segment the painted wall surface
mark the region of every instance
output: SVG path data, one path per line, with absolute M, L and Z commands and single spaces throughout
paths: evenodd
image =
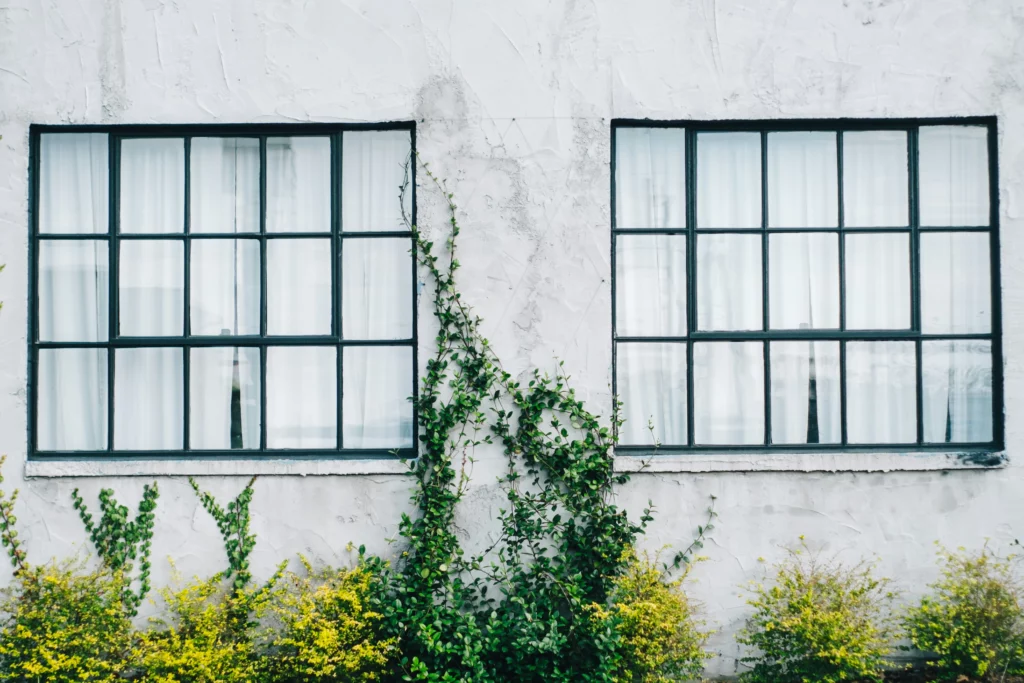
M 935 575 L 933 542 L 977 546 L 987 537 L 1001 547 L 1024 532 L 1024 144 L 1024 3 L 1019 0 L 417 0 L 2 0 L 0 6 L 0 261 L 7 265 L 0 277 L 0 453 L 8 453 L 8 485 L 22 488 L 19 514 L 29 553 L 37 558 L 85 551 L 85 536 L 70 501 L 75 486 L 93 501 L 100 486 L 113 486 L 122 500 L 137 500 L 146 478 L 26 478 L 26 353 L 29 124 L 416 120 L 419 152 L 456 195 L 465 229 L 461 239 L 465 297 L 485 317 L 485 332 L 509 368 L 518 372 L 563 358 L 582 396 L 606 415 L 611 400 L 610 223 L 610 118 L 620 117 L 669 119 L 998 115 L 1007 453 L 1007 467 L 985 470 L 858 472 L 761 471 L 765 458 L 730 461 L 725 472 L 660 472 L 637 475 L 620 493 L 621 502 L 637 513 L 650 498 L 659 511 L 648 545 L 687 544 L 711 494 L 717 496 L 720 522 L 692 588 L 716 629 L 714 672 L 735 671 L 733 635 L 746 614 L 740 586 L 761 573 L 757 558 L 775 559 L 800 534 L 851 560 L 873 555 L 911 596 Z M 257 574 L 296 551 L 338 564 L 349 540 L 384 553 L 408 500 L 409 481 L 401 475 L 263 477 L 254 503 Z M 181 477 L 162 477 L 155 538 L 156 584 L 167 581 L 169 556 L 186 576 L 220 569 L 222 552 L 215 526 Z M 470 545 L 486 542 L 502 494 L 493 483 L 502 463 L 500 453 L 481 452 L 459 525 Z M 420 187 L 420 223 L 428 230 L 444 229 L 437 195 Z M 246 480 L 237 476 L 206 478 L 205 485 L 219 495 L 233 496 Z M 421 301 L 421 339 L 431 339 L 429 312 Z

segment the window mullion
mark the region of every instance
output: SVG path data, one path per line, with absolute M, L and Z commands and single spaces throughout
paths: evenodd
M 184 139 L 184 220 L 183 231 L 185 236 L 183 245 L 184 255 L 183 308 L 184 313 L 183 328 L 183 333 L 186 339 L 190 336 L 191 319 L 190 311 L 191 305 L 191 280 L 190 273 L 191 241 L 189 237 L 191 218 L 191 137 L 187 135 Z M 190 371 L 191 349 L 186 346 L 182 348 L 183 360 L 183 436 L 182 442 L 185 451 L 190 451 Z
M 118 262 L 119 248 L 118 241 L 120 208 L 119 210 L 120 178 L 120 138 L 112 133 L 108 138 L 108 192 L 109 196 L 108 219 L 108 238 L 109 250 L 108 295 L 107 386 L 107 453 L 113 453 L 115 421 L 114 417 L 115 397 L 115 357 L 114 342 L 118 333 L 119 303 L 118 297 L 119 289 L 119 266 Z
M 762 218 L 761 222 L 762 260 L 762 328 L 767 334 L 769 330 L 769 291 L 768 266 L 769 250 L 767 229 L 768 225 L 768 184 L 767 177 L 768 173 L 767 154 L 767 132 L 762 130 L 760 135 L 761 143 L 761 180 Z M 772 419 L 770 357 L 769 351 L 770 343 L 767 339 L 763 343 L 763 361 L 764 445 L 771 445 L 771 423 Z
M 908 150 L 909 203 L 911 235 L 911 328 L 918 336 L 915 342 L 915 358 L 916 442 L 921 445 L 924 441 L 923 386 L 923 350 L 922 339 L 920 283 L 921 279 L 920 256 L 920 223 L 918 143 L 919 126 L 907 130 Z
M 844 173 L 844 148 L 843 131 L 839 130 L 837 134 L 838 209 L 837 224 L 839 231 L 838 239 L 839 279 L 839 323 L 841 331 L 846 332 L 846 288 L 845 265 L 845 200 Z M 839 344 L 840 410 L 840 441 L 842 445 L 848 444 L 847 427 L 847 388 L 846 365 L 846 342 L 841 340 Z
M 259 208 L 260 278 L 260 335 L 261 339 L 260 352 L 260 447 L 264 451 L 268 448 L 267 433 L 267 348 L 266 342 L 267 328 L 267 303 L 268 299 L 267 284 L 267 249 L 266 226 L 267 200 L 266 194 L 267 184 L 267 136 L 262 134 L 259 138 Z
M 694 405 L 694 360 L 692 331 L 696 329 L 697 323 L 696 233 L 696 184 L 697 162 L 696 145 L 697 135 L 692 129 L 688 129 L 685 149 L 686 159 L 685 179 L 686 183 L 687 249 L 687 332 L 686 349 L 687 393 L 686 406 L 687 444 L 691 447 L 695 446 Z
M 343 134 L 337 133 L 331 137 L 331 206 L 332 213 L 331 222 L 332 244 L 332 323 L 334 336 L 339 340 L 343 338 L 342 271 L 344 240 L 342 234 L 342 213 L 341 202 Z M 344 346 L 340 342 L 335 346 L 336 352 L 336 447 L 340 451 L 344 448 L 343 435 L 343 402 L 344 390 L 343 378 Z

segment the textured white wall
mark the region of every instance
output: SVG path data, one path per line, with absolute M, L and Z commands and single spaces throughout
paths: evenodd
M 605 413 L 610 402 L 609 125 L 611 117 L 698 118 L 999 115 L 1000 186 L 1008 469 L 987 471 L 860 473 L 659 473 L 638 475 L 619 495 L 636 512 L 651 498 L 659 512 L 649 544 L 687 543 L 710 494 L 717 495 L 721 520 L 693 588 L 718 630 L 716 672 L 734 671 L 732 635 L 745 615 L 739 586 L 759 574 L 757 557 L 779 558 L 779 547 L 802 534 L 849 559 L 878 553 L 884 570 L 912 593 L 933 576 L 933 541 L 976 546 L 989 536 L 998 547 L 1024 531 L 1024 365 L 1019 358 L 1024 339 L 1024 5 L 1018 0 L 517 0 L 286 0 L 2 0 L 0 14 L 0 258 L 8 266 L 0 276 L 0 452 L 9 454 L 8 484 L 22 487 L 19 514 L 30 554 L 37 559 L 80 551 L 85 535 L 69 502 L 76 485 L 93 501 L 100 486 L 113 486 L 122 501 L 136 502 L 145 479 L 25 479 L 28 124 L 416 120 L 420 154 L 456 193 L 463 216 L 464 295 L 486 319 L 486 332 L 509 367 L 517 371 L 563 358 L 583 396 Z M 341 563 L 348 540 L 384 553 L 408 498 L 409 482 L 398 475 L 267 478 L 256 484 L 257 573 L 295 551 Z M 185 575 L 219 569 L 223 557 L 215 527 L 182 479 L 163 477 L 154 543 L 158 584 L 168 577 L 167 555 Z M 482 453 L 460 525 L 473 545 L 487 535 L 500 495 L 492 483 L 501 463 L 496 454 Z M 436 196 L 420 188 L 421 225 L 441 227 Z M 235 495 L 244 477 L 206 478 L 205 484 L 221 496 Z M 419 333 L 431 339 L 429 319 Z

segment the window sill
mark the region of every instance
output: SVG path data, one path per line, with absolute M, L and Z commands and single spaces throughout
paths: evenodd
M 26 461 L 25 476 L 47 478 L 142 476 L 301 476 L 404 475 L 409 473 L 408 465 L 399 460 L 391 458 L 367 459 L 134 459 L 83 460 L 61 459 L 45 460 L 40 458 Z
M 616 455 L 614 468 L 616 472 L 650 473 L 771 472 L 874 472 L 980 470 L 1001 469 L 1009 465 L 1005 451 L 855 452 L 818 453 L 780 452 L 745 452 L 717 453 L 696 451 L 688 454 Z

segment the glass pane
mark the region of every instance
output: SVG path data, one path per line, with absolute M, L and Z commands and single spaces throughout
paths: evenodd
M 190 231 L 198 233 L 208 232 L 225 233 L 258 232 L 260 203 L 259 193 L 260 171 L 259 140 L 254 138 L 193 138 L 191 142 L 190 159 L 191 204 Z
M 865 234 L 845 236 L 846 316 L 846 329 L 909 329 L 911 324 L 910 305 L 910 268 L 909 235 L 905 233 L 893 234 Z
M 327 334 L 331 333 L 331 291 L 330 239 L 274 239 L 267 242 L 267 315 L 268 335 L 296 335 Z
M 761 141 L 759 133 L 702 133 L 697 136 L 697 225 L 703 228 L 754 228 L 762 225 Z
M 344 349 L 343 447 L 347 449 L 376 448 L 380 449 L 411 448 L 413 444 L 413 413 L 410 398 L 413 393 L 412 349 L 408 347 L 383 347 L 349 346 Z
M 618 235 L 616 239 L 616 325 L 619 336 L 684 336 L 687 331 L 687 277 L 686 237 L 681 235 Z
M 990 331 L 991 300 L 990 253 L 989 235 L 985 233 L 965 233 L 923 232 L 920 237 L 921 299 L 922 330 L 926 333 L 986 333 Z
M 40 136 L 39 197 L 39 232 L 44 233 L 71 233 L 94 234 L 107 233 L 109 229 L 108 210 L 109 205 L 108 182 L 108 134 L 82 134 L 44 134 Z
M 286 448 L 333 449 L 337 447 L 337 353 L 334 347 L 268 347 L 267 352 L 266 390 L 267 448 Z
M 920 199 L 920 220 L 922 226 L 983 226 L 989 224 L 989 183 L 987 141 L 987 128 L 975 126 L 924 126 L 919 131 Z
M 115 380 L 114 449 L 119 450 L 177 450 L 183 447 L 184 416 L 183 409 L 183 348 L 131 348 L 115 350 Z
M 43 349 L 39 350 L 37 421 L 37 448 L 42 451 L 76 451 L 103 450 L 107 448 L 108 404 L 107 392 L 108 354 L 106 349 L 82 348 L 78 349 Z
M 694 438 L 697 445 L 755 445 L 764 443 L 764 354 L 762 342 L 708 342 L 694 344 Z
M 905 131 L 852 131 L 843 133 L 843 162 L 844 224 L 848 227 L 874 227 L 907 226 L 909 217 L 908 202 L 908 171 L 907 136 Z
M 184 229 L 184 142 L 182 138 L 149 138 L 145 139 L 126 139 L 121 142 L 120 177 L 120 233 L 182 233 Z
M 762 248 L 760 235 L 715 235 L 700 235 L 697 239 L 697 298 L 698 326 L 700 330 L 762 330 L 763 301 L 762 296 Z
M 190 286 L 190 315 L 191 335 L 254 335 L 260 333 L 260 246 L 257 240 L 209 239 L 197 239 L 191 241 Z
M 119 335 L 124 336 L 179 336 L 183 334 L 184 247 L 182 240 L 121 240 L 120 245 L 119 270 Z
M 104 341 L 108 340 L 109 250 L 107 241 L 91 240 L 57 241 L 41 240 L 39 244 L 39 336 L 41 341 Z
M 916 364 L 914 342 L 848 342 L 846 354 L 847 384 L 847 418 L 848 440 L 850 444 L 907 444 L 916 442 Z
M 342 247 L 343 260 L 342 271 L 342 309 L 343 337 L 350 339 L 406 339 L 412 337 L 412 313 L 413 297 L 411 241 L 407 238 L 375 238 L 371 239 L 344 239 Z
M 834 227 L 838 225 L 838 179 L 836 134 L 832 132 L 786 132 L 768 134 L 768 200 L 769 226 L 783 228 L 816 227 Z
M 628 445 L 686 445 L 688 441 L 687 428 L 687 364 L 685 343 L 619 343 L 617 347 L 617 381 L 618 397 L 622 402 L 622 417 L 626 420 L 620 430 L 620 444 Z
M 214 347 L 210 348 L 193 348 L 190 352 L 190 449 L 260 449 L 260 349 L 253 347 Z
M 331 210 L 331 151 L 329 137 L 269 137 L 267 141 L 267 205 L 266 226 L 267 232 L 326 232 L 330 230 Z
M 770 343 L 772 420 L 771 425 L 771 443 L 776 444 L 801 444 L 812 443 L 833 444 L 841 442 L 841 417 L 839 343 L 832 341 L 790 341 Z
M 403 231 L 409 229 L 405 216 L 411 221 L 411 203 L 413 189 L 411 185 L 411 140 L 409 130 L 348 132 L 343 134 L 342 204 L 342 226 L 344 231 Z
M 839 325 L 839 282 L 838 235 L 826 233 L 795 233 L 791 234 L 773 234 L 769 236 L 769 308 L 770 326 L 774 329 L 837 329 Z
M 616 227 L 621 228 L 686 228 L 685 133 L 684 129 L 621 128 L 616 131 L 616 162 L 615 178 L 616 198 Z
M 947 443 L 990 442 L 993 437 L 992 364 L 991 342 L 986 341 L 924 341 L 922 345 L 923 404 L 924 440 L 928 443 Z

